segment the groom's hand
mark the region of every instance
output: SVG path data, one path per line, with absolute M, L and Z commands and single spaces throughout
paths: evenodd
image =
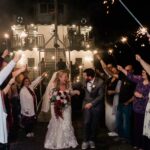
M 87 103 L 84 108 L 87 109 L 89 109 L 93 106 L 92 103 Z

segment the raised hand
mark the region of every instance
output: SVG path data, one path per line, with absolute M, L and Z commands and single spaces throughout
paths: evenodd
M 47 77 L 48 75 L 47 71 L 46 73 L 45 71 L 44 74 L 43 72 L 41 76 L 43 77 Z
M 124 70 L 123 69 L 123 67 L 119 65 L 117 65 L 117 69 L 120 71 Z
M 99 56 L 97 53 L 96 58 L 99 60 L 101 60 L 100 54 Z
M 20 60 L 21 56 L 21 54 L 15 54 L 14 58 L 13 59 L 16 63 Z
M 135 57 L 138 62 L 140 62 L 142 58 L 141 57 L 140 55 L 136 54 Z
M 27 68 L 26 64 L 25 66 L 22 67 L 12 72 L 12 76 L 15 78 L 16 77 L 21 73 L 24 72 Z
M 2 55 L 3 59 L 4 58 L 9 55 L 9 53 L 8 49 L 5 49 Z
M 15 77 L 11 78 L 8 84 L 11 85 L 14 83 L 15 83 L 15 78 L 13 78 Z

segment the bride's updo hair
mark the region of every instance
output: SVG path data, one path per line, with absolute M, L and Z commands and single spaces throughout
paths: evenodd
M 61 88 L 60 87 L 60 83 L 59 76 L 60 78 L 63 74 L 67 74 L 68 78 L 68 81 L 66 83 L 66 88 L 69 88 L 69 70 L 59 70 L 56 75 L 56 79 L 54 81 L 56 90 L 57 89 Z

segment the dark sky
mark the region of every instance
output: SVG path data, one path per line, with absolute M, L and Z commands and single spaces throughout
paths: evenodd
M 98 31 L 101 32 L 105 31 L 109 33 L 118 32 L 120 32 L 119 31 L 123 33 L 129 30 L 133 30 L 137 28 L 139 26 L 126 10 L 123 7 L 118 0 L 115 0 L 115 3 L 112 5 L 110 5 L 110 12 L 107 16 L 106 11 L 106 10 L 103 4 L 103 0 L 64 0 L 68 5 L 69 10 L 73 12 L 71 14 L 70 16 L 70 20 L 74 21 L 75 20 L 80 20 L 80 18 L 84 17 L 88 18 L 89 23 L 93 25 L 94 27 L 99 28 Z M 27 13 L 27 10 L 29 10 L 31 6 L 31 1 L 32 3 L 37 0 L 1 0 L 0 7 L 0 13 L 1 17 L 0 22 L 0 27 L 7 26 L 7 23 L 11 23 L 12 21 L 9 17 L 16 14 L 18 15 Z M 150 22 L 149 17 L 150 19 L 150 13 L 148 13 L 149 7 L 148 2 L 149 4 L 148 0 L 122 0 L 126 5 L 133 13 L 139 20 L 143 25 L 149 26 Z
M 135 37 L 131 37 L 135 35 L 135 33 L 139 27 L 137 23 L 125 9 L 118 0 L 115 0 L 115 3 L 112 5 L 110 5 L 109 14 L 106 14 L 106 8 L 103 4 L 103 0 L 62 0 L 68 5 L 68 9 L 70 16 L 68 17 L 69 19 L 69 23 L 78 23 L 83 18 L 87 18 L 89 25 L 90 23 L 93 27 L 93 34 L 95 38 L 95 41 L 97 45 L 98 46 L 102 45 L 103 42 L 108 43 L 112 43 L 114 44 L 118 39 L 121 36 L 125 35 L 130 36 L 132 41 L 131 42 L 129 41 L 130 46 L 135 48 L 132 49 L 136 49 L 137 49 L 140 54 L 144 54 L 149 56 L 148 49 L 150 48 L 148 42 L 148 48 L 144 48 L 144 50 L 140 51 L 141 47 L 140 46 L 139 48 L 137 43 L 133 42 Z M 0 26 L 1 36 L 10 26 L 10 25 L 14 24 L 12 16 L 15 15 L 25 15 L 31 17 L 28 10 L 30 10 L 32 5 L 30 4 L 37 0 L 1 0 L 0 5 Z M 147 0 L 122 0 L 125 4 L 137 18 L 143 25 L 149 28 L 150 24 L 149 1 Z M 120 47 L 124 49 L 130 48 L 128 47 Z M 136 53 L 137 51 L 135 53 L 134 50 L 133 50 L 132 54 Z M 129 54 L 129 51 L 125 52 Z

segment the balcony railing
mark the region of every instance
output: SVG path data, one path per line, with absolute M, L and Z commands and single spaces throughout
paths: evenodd
M 29 34 L 25 37 L 21 37 L 17 35 L 13 35 L 11 41 L 11 48 L 14 49 L 31 49 L 35 47 L 40 48 L 40 49 L 44 48 L 45 42 L 44 35 L 42 34 L 35 34 L 37 35 L 33 34 Z

